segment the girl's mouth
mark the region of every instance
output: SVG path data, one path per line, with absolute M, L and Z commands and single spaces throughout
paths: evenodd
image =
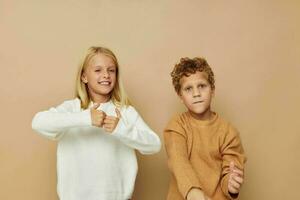
M 97 83 L 101 84 L 99 85 L 110 85 L 110 81 L 101 81 Z

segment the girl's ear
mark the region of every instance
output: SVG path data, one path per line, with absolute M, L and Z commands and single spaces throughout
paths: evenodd
M 83 72 L 81 76 L 81 80 L 83 83 L 87 83 L 88 81 L 85 73 Z

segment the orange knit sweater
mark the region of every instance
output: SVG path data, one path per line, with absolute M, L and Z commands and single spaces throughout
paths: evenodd
M 228 173 L 230 161 L 234 161 L 235 165 L 243 170 L 246 159 L 239 135 L 236 129 L 230 124 L 214 113 L 213 118 L 207 121 L 203 121 L 193 118 L 189 112 L 185 112 L 173 118 L 166 127 L 164 134 L 165 145 L 168 157 L 168 166 L 172 173 L 167 200 L 184 200 L 191 188 L 199 188 L 208 196 L 213 200 L 225 200 L 232 199 L 228 192 Z

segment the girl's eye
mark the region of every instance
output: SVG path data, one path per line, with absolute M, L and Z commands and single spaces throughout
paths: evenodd
M 95 70 L 95 72 L 100 72 L 100 69 L 96 69 L 98 70 Z
M 108 71 L 114 73 L 115 71 L 115 69 L 111 69 Z

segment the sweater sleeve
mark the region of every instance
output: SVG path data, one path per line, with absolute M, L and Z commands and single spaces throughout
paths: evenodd
M 174 120 L 172 120 L 165 129 L 164 134 L 164 138 L 166 150 L 168 158 L 168 166 L 175 178 L 179 191 L 186 200 L 188 192 L 193 188 L 197 188 L 202 189 L 202 187 L 196 173 L 193 168 L 190 162 L 188 155 L 187 138 L 186 134 L 184 130 L 179 123 Z
M 113 132 L 112 135 L 118 138 L 122 142 L 128 146 L 132 148 L 137 149 L 140 153 L 145 154 L 153 154 L 159 152 L 161 148 L 161 143 L 159 138 L 156 133 L 153 132 L 143 120 L 136 110 L 132 106 L 128 106 L 121 114 L 121 117 L 119 121 L 117 126 Z
M 76 105 L 78 99 L 67 101 L 56 107 L 53 107 L 48 110 L 39 112 L 33 117 L 32 124 L 32 129 L 46 137 L 50 139 L 56 140 L 60 139 L 64 132 L 70 128 L 86 126 L 90 126 L 91 124 L 90 110 L 89 109 L 82 111 L 75 111 Z
M 230 125 L 229 124 L 229 129 L 227 133 L 224 138 L 223 143 L 221 147 L 222 163 L 222 171 L 221 188 L 224 194 L 230 199 L 234 199 L 238 197 L 238 194 L 233 196 L 230 195 L 228 190 L 229 170 L 230 162 L 233 161 L 238 168 L 242 170 L 244 170 L 244 165 L 246 161 L 246 159 L 240 137 L 238 132 L 235 128 Z

